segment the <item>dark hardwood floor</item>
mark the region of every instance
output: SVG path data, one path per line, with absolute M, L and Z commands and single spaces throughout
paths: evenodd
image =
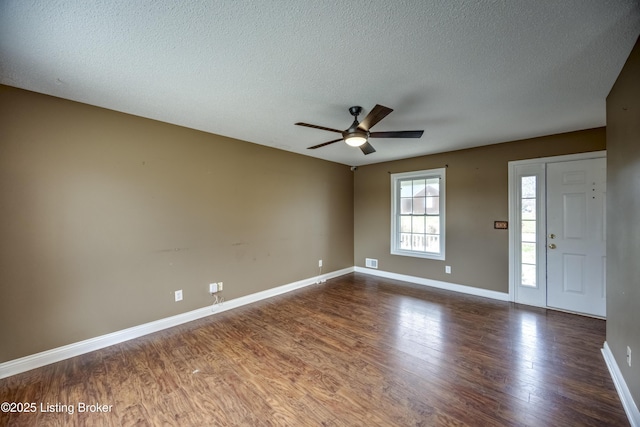
M 360 274 L 351 274 L 314 286 L 1 380 L 0 402 L 37 403 L 36 413 L 0 413 L 0 425 L 23 426 L 89 425 L 110 426 L 148 425 L 227 426 L 525 426 L 622 426 L 629 425 L 600 351 L 605 339 L 605 321 L 448 292 Z M 81 403 L 111 405 L 106 412 L 79 412 Z

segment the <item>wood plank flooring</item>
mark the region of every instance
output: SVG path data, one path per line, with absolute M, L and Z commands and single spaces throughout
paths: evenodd
M 1 380 L 0 402 L 36 403 L 36 413 L 0 413 L 1 426 L 128 426 L 132 425 L 247 426 L 629 426 L 600 351 L 605 339 L 605 321 L 480 298 L 355 273 L 297 291 Z M 106 412 L 79 412 L 81 403 L 111 405 Z

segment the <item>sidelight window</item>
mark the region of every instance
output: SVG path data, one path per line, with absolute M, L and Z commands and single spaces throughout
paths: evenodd
M 521 257 L 521 285 L 528 287 L 537 287 L 537 219 L 536 192 L 537 176 L 520 176 L 520 197 Z

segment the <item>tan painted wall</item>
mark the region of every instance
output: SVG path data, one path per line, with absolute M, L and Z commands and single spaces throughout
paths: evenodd
M 209 281 L 224 281 L 227 300 L 318 275 L 318 259 L 324 259 L 324 273 L 353 266 L 353 175 L 348 167 L 274 149 L 0 85 L 0 362 L 9 360 L 207 306 L 213 301 L 207 291 Z M 173 291 L 183 289 L 184 300 L 176 304 Z
M 508 161 L 601 150 L 605 149 L 605 128 L 594 129 L 433 155 L 360 167 L 355 173 L 355 265 L 364 267 L 365 257 L 378 259 L 380 270 L 503 292 L 508 292 L 508 231 L 493 229 L 494 220 L 508 220 Z M 443 167 L 447 165 L 446 177 L 446 261 L 441 261 L 390 255 L 390 173 L 394 173 Z M 452 274 L 445 274 L 445 265 L 452 266 Z
M 607 202 L 607 342 L 636 404 L 640 406 L 640 37 L 607 98 Z M 632 367 L 626 364 L 626 346 L 632 348 Z

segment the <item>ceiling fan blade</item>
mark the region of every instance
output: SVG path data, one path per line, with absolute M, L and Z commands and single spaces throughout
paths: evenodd
M 313 128 L 323 130 L 340 133 L 344 132 L 343 131 L 331 128 L 321 126 L 310 124 L 299 122 L 297 123 L 295 123 L 295 125 Z
M 364 144 L 360 146 L 360 148 L 365 155 L 367 155 L 376 152 L 376 151 L 373 147 L 369 142 L 365 142 Z
M 309 147 L 306 149 L 315 149 L 323 147 L 334 143 L 342 140 L 344 139 L 340 138 L 335 140 L 329 141 L 324 143 Z
M 376 132 L 372 132 L 369 136 L 373 138 L 419 138 L 423 135 L 424 131 L 422 130 L 416 130 L 412 131 L 398 131 Z
M 377 104 L 362 121 L 358 127 L 363 130 L 367 131 L 393 111 L 393 109 Z

